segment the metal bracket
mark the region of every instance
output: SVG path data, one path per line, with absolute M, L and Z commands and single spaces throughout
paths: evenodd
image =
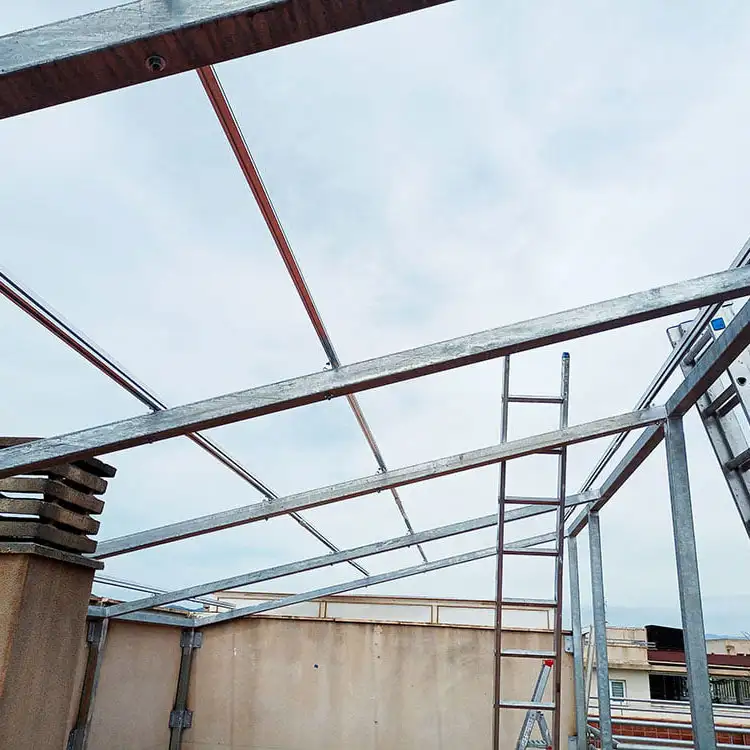
M 573 653 L 573 639 L 571 635 L 564 635 L 564 649 L 565 653 Z
M 169 728 L 177 728 L 184 729 L 191 728 L 192 724 L 193 712 L 187 708 L 183 710 L 174 710 L 170 712 L 169 723 Z
M 74 727 L 69 734 L 68 741 L 66 746 L 66 750 L 73 750 L 75 749 L 79 734 L 82 734 L 82 728 Z
M 199 648 L 202 646 L 203 634 L 201 631 L 190 629 L 188 630 L 183 630 L 181 634 L 180 645 L 181 648 Z
M 101 639 L 103 627 L 103 620 L 99 619 L 88 621 L 87 634 L 86 639 L 88 644 L 98 643 Z

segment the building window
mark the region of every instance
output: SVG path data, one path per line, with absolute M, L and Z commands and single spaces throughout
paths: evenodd
M 726 678 L 710 677 L 712 697 L 712 703 L 727 704 L 750 705 L 750 680 Z
M 613 700 L 624 700 L 626 697 L 626 684 L 625 680 L 610 680 L 610 695 Z
M 649 674 L 650 694 L 651 700 L 682 701 L 688 700 L 687 680 L 685 676 L 675 675 Z

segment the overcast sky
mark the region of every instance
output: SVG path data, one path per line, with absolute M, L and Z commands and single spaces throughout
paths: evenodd
M 351 362 L 724 269 L 750 234 L 748 116 L 750 7 L 747 3 L 583 2 L 572 4 L 459 0 L 441 7 L 220 65 L 220 76 L 340 357 Z M 2 264 L 169 403 L 174 405 L 324 369 L 323 353 L 195 74 L 189 73 L 0 122 Z M 4 355 L 0 360 L 3 432 L 12 435 L 54 435 L 142 413 L 144 408 L 7 302 L 0 302 Z M 360 399 L 390 468 L 493 444 L 498 439 L 500 363 L 494 362 L 366 393 Z M 664 455 L 661 447 L 602 513 L 607 599 L 613 624 L 680 624 Z M 210 435 L 281 495 L 373 473 L 377 467 L 344 400 L 340 399 L 211 431 Z M 184 438 L 109 456 L 119 470 L 108 491 L 100 539 L 260 500 L 257 493 Z M 668 319 L 518 356 L 511 362 L 515 392 L 557 392 L 561 351 L 571 351 L 571 424 L 630 410 L 668 353 Z M 707 630 L 715 632 L 750 630 L 750 545 L 698 419 L 686 420 Z M 107 561 L 106 573 L 165 587 L 178 587 L 321 553 L 325 548 L 285 517 Z M 404 488 L 401 495 L 416 528 L 423 529 L 493 512 L 498 469 L 491 468 Z M 402 534 L 403 524 L 388 493 L 310 511 L 305 515 L 342 548 Z M 485 561 L 380 586 L 372 592 L 482 598 L 493 596 L 494 560 Z M 3 9 L 1 34 L 103 7 L 109 3 L 31 1 Z M 509 492 L 550 494 L 555 488 L 555 462 L 550 457 L 519 460 L 509 467 Z M 553 571 L 547 561 L 523 564 L 513 560 L 505 587 L 509 596 L 551 596 Z M 347 565 L 261 585 L 264 591 L 299 591 L 357 576 Z M 511 438 L 555 427 L 554 409 L 518 406 L 511 412 Z M 427 545 L 431 559 L 493 544 L 493 530 Z M 571 448 L 569 488 L 578 488 L 607 441 Z M 415 549 L 363 561 L 370 572 L 381 572 L 420 561 Z M 549 521 L 514 524 L 510 539 L 543 531 Z M 588 586 L 586 534 L 581 545 L 584 586 Z

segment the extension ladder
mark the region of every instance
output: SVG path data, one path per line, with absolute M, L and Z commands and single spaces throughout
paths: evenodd
M 562 623 L 563 562 L 567 450 L 563 447 L 545 452 L 557 457 L 557 496 L 548 498 L 506 496 L 507 462 L 501 462 L 499 468 L 498 499 L 496 598 L 493 705 L 492 750 L 500 750 L 501 712 L 506 709 L 526 710 L 517 744 L 517 750 L 525 750 L 530 747 L 544 747 L 550 750 L 559 750 L 560 722 L 561 662 L 563 647 Z M 507 555 L 545 556 L 554 558 L 554 599 L 545 601 L 545 605 L 554 611 L 553 649 L 549 651 L 502 648 L 503 579 L 504 560 Z M 552 542 L 553 546 L 539 546 L 515 549 L 505 545 L 505 509 L 508 504 L 526 506 L 546 506 L 555 513 L 555 526 L 552 532 L 543 536 L 543 542 Z M 501 422 L 501 442 L 507 441 L 509 404 L 514 403 L 554 404 L 559 407 L 559 428 L 568 427 L 569 354 L 562 355 L 560 396 L 546 396 L 511 395 L 509 391 L 510 373 L 510 357 L 504 358 Z M 502 699 L 502 663 L 504 658 L 541 659 L 542 665 L 530 702 Z M 544 703 L 544 694 L 551 673 L 553 677 L 552 700 Z M 534 726 L 539 726 L 543 740 L 530 740 Z M 552 713 L 552 732 L 550 732 L 545 717 L 546 712 Z M 529 605 L 539 603 L 528 601 Z
M 742 354 L 698 400 L 696 407 L 748 535 L 750 531 L 750 446 L 747 439 L 750 435 L 750 351 L 746 349 Z M 687 375 L 693 369 L 700 358 L 721 334 L 734 316 L 732 303 L 725 303 L 680 364 L 683 374 Z M 691 321 L 667 329 L 667 333 L 674 348 L 691 327 Z

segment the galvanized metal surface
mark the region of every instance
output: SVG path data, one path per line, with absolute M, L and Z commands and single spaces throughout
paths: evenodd
M 716 741 L 706 647 L 706 643 L 693 520 L 687 457 L 682 420 L 678 418 L 671 418 L 666 422 L 665 441 L 679 593 L 689 694 L 695 746 L 698 750 L 716 750 Z
M 613 750 L 608 659 L 606 632 L 606 605 L 602 557 L 602 545 L 598 512 L 591 511 L 588 523 L 589 533 L 590 569 L 591 577 L 594 639 L 596 656 L 597 692 L 599 703 L 599 716 L 602 750 Z
M 125 536 L 100 543 L 95 556 L 100 559 L 244 524 L 287 513 L 293 510 L 300 510 L 377 492 L 381 490 L 451 474 L 538 452 L 542 449 L 583 442 L 625 430 L 661 422 L 667 416 L 663 407 L 654 407 L 642 412 L 622 415 L 517 440 L 491 447 L 462 453 L 436 460 L 282 498 L 272 504 L 256 504 L 200 517 Z
M 446 0 L 367 0 L 363 2 L 334 2 L 330 0 L 182 0 L 175 2 L 140 0 L 127 4 L 0 37 L 0 119 L 86 97 L 328 34 L 439 4 Z
M 730 365 L 750 344 L 750 302 L 745 304 L 729 324 L 723 334 L 711 346 L 687 375 L 667 401 L 666 408 L 669 413 L 679 416 L 687 412 Z M 660 443 L 663 437 L 663 431 L 661 425 L 646 430 L 621 460 L 609 479 L 605 481 L 600 489 L 599 496 L 587 509 L 583 509 L 569 526 L 567 534 L 572 535 L 578 534 L 586 526 L 586 514 L 588 510 L 600 510 L 625 481 Z
M 574 668 L 573 674 L 574 680 L 575 710 L 576 720 L 576 750 L 587 750 L 586 743 L 586 726 L 587 722 L 586 699 L 586 686 L 584 670 L 583 645 L 581 615 L 581 598 L 577 541 L 576 536 L 570 536 L 568 540 L 569 584 Z
M 499 706 L 501 698 L 501 685 L 503 650 L 502 645 L 503 579 L 504 557 L 501 553 L 504 549 L 505 513 L 507 473 L 507 464 L 504 460 L 499 466 L 497 501 L 497 527 L 496 550 L 495 592 L 494 668 L 493 681 L 492 748 L 497 750 L 500 742 L 500 726 L 501 714 Z M 507 443 L 509 407 L 510 357 L 504 357 L 503 362 L 500 426 L 500 444 Z
M 213 625 L 246 616 L 262 613 L 294 604 L 361 588 L 417 575 L 490 557 L 496 554 L 495 546 L 472 552 L 440 559 L 401 569 L 350 581 L 289 596 L 284 598 L 246 607 L 240 607 L 230 612 L 205 616 L 200 619 L 200 626 Z
M 151 389 L 129 372 L 86 335 L 77 329 L 18 279 L 12 278 L 7 271 L 0 269 L 0 293 L 70 348 L 152 411 L 162 411 L 168 408 L 167 404 Z M 201 434 L 187 433 L 185 436 L 259 492 L 268 500 L 275 500 L 279 496 L 256 476 L 212 440 Z M 291 517 L 333 552 L 340 549 L 298 513 L 292 513 Z M 368 571 L 356 563 L 351 564 L 366 576 Z M 36 480 L 0 480 L 0 486 L 3 482 Z M 97 512 L 90 504 L 90 498 L 84 498 L 89 503 L 88 508 Z M 55 493 L 55 487 L 49 486 L 46 490 Z M 70 502 L 75 499 L 64 496 L 64 500 Z
M 637 323 L 693 308 L 702 304 L 740 297 L 750 293 L 750 268 L 741 268 L 685 281 L 454 339 L 342 367 L 338 370 L 322 372 L 218 397 L 34 442 L 0 451 L 0 478 L 56 463 L 98 455 L 165 439 L 190 432 L 219 426 L 340 396 L 407 380 Z

